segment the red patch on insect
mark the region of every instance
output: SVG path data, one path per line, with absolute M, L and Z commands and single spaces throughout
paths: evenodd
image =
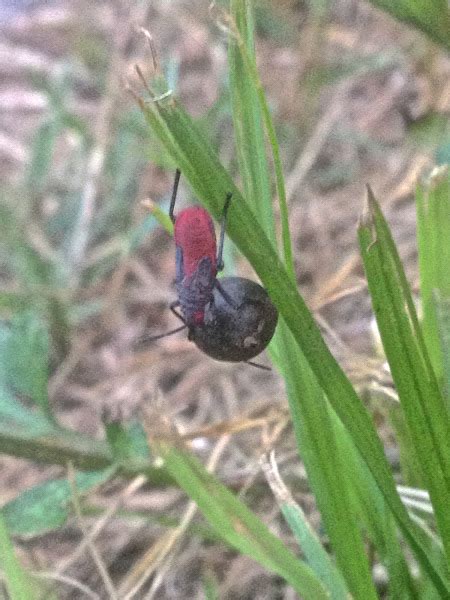
M 201 311 L 196 311 L 193 316 L 193 325 L 195 326 L 199 326 L 203 325 L 205 312 L 203 310 Z
M 174 230 L 175 244 L 183 250 L 183 267 L 185 276 L 189 276 L 193 274 L 197 267 L 200 260 L 205 257 L 209 258 L 213 267 L 213 277 L 215 277 L 217 264 L 216 255 L 216 238 L 213 223 L 211 218 L 207 211 L 202 207 L 198 206 L 193 206 L 185 209 L 178 214 L 175 221 Z

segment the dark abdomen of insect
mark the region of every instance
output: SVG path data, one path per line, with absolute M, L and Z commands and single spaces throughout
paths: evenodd
M 190 327 L 189 337 L 197 346 L 201 350 L 211 357 L 217 360 L 234 362 L 245 361 L 252 359 L 264 350 L 273 336 L 278 318 L 277 310 L 271 301 L 265 289 L 256 282 L 240 277 L 226 277 L 219 280 L 222 287 L 226 293 L 233 301 L 235 307 L 231 306 L 224 298 L 216 287 L 213 292 L 213 301 L 206 306 L 203 325 Z

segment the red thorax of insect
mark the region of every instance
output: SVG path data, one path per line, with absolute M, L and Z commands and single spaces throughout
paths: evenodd
M 177 192 L 181 173 L 177 168 L 170 205 L 169 215 L 174 225 L 174 234 L 176 249 L 176 275 L 175 282 L 178 296 L 177 300 L 170 304 L 170 310 L 183 322 L 182 326 L 165 333 L 153 336 L 141 338 L 141 342 L 155 341 L 178 332 L 186 328 L 189 332 L 188 338 L 194 340 L 195 333 L 207 326 L 205 322 L 205 310 L 209 308 L 210 314 L 214 314 L 214 290 L 216 289 L 231 309 L 239 310 L 241 305 L 230 296 L 217 278 L 217 273 L 223 269 L 223 250 L 226 225 L 226 219 L 232 195 L 227 193 L 222 214 L 219 243 L 217 248 L 215 232 L 213 222 L 208 212 L 200 206 L 195 206 L 184 209 L 176 217 L 174 213 Z M 248 360 L 247 364 L 266 370 L 270 369 Z M 203 351 L 208 354 L 208 350 L 203 343 Z
M 174 225 L 174 236 L 176 247 L 176 277 L 175 281 L 178 299 L 170 305 L 171 309 L 181 321 L 189 328 L 203 325 L 206 306 L 212 301 L 215 286 L 230 305 L 234 306 L 232 299 L 225 293 L 216 277 L 218 272 L 223 269 L 223 262 L 222 258 L 226 223 L 226 217 L 232 195 L 228 193 L 226 197 L 222 218 L 218 250 L 213 222 L 208 212 L 202 207 L 198 206 L 188 207 L 175 216 L 174 211 L 180 175 L 177 169 L 170 206 L 169 215 Z M 181 314 L 177 312 L 176 307 L 180 308 Z

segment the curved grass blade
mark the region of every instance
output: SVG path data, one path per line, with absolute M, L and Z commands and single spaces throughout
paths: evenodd
M 295 343 L 283 320 L 279 325 L 279 348 L 283 375 L 285 379 L 292 419 L 300 452 L 306 468 L 310 485 L 313 491 L 340 570 L 353 597 L 357 598 L 376 599 L 377 595 L 374 588 L 362 538 L 359 520 L 355 518 L 354 510 L 348 510 L 351 503 L 350 484 L 350 473 L 346 468 L 346 456 L 340 452 L 332 419 L 333 415 L 321 389 L 303 354 Z

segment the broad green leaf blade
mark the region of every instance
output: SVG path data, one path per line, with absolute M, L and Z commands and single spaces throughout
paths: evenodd
M 450 589 L 447 577 L 428 555 L 422 540 L 424 535 L 411 521 L 397 493 L 391 471 L 371 419 L 352 386 L 327 347 L 311 314 L 250 208 L 246 204 L 241 194 L 219 161 L 209 143 L 172 96 L 167 96 L 157 101 L 146 103 L 140 99 L 140 104 L 149 124 L 179 167 L 201 201 L 214 217 L 219 218 L 226 193 L 232 191 L 235 199 L 230 208 L 227 229 L 228 234 L 254 267 L 293 335 L 336 413 L 344 424 L 365 461 L 409 542 L 423 567 L 427 569 L 435 584 L 444 594 Z
M 76 469 L 88 471 L 100 470 L 115 465 L 113 454 L 109 445 L 106 441 L 94 439 L 88 436 L 52 425 L 39 413 L 28 410 L 11 397 L 0 388 L 0 452 L 41 463 L 56 464 L 66 467 L 69 461 Z M 142 438 L 135 434 L 133 438 L 133 445 L 134 453 L 121 462 L 119 467 L 122 474 L 129 477 L 133 477 L 140 473 L 145 474 L 149 480 L 156 485 L 166 485 L 174 482 L 164 470 L 154 466 L 152 460 L 143 456 Z
M 265 524 L 212 475 L 190 454 L 183 449 L 159 438 L 150 440 L 153 449 L 164 459 L 164 466 L 177 482 L 196 503 L 212 526 L 225 541 L 241 553 L 249 556 L 267 569 L 276 573 L 285 579 L 304 600 L 315 599 L 325 599 L 330 596 L 310 567 L 291 553 L 278 538 L 271 533 Z
M 447 0 L 370 0 L 372 4 L 386 11 L 399 20 L 412 25 L 426 34 L 432 40 L 450 50 L 450 9 Z
M 386 354 L 399 395 L 411 436 L 419 449 L 417 455 L 422 467 L 422 475 L 427 484 L 446 553 L 450 557 L 450 511 L 448 511 L 448 500 L 450 493 L 450 424 L 445 404 L 434 379 L 427 369 L 427 365 L 421 352 L 422 348 L 415 334 L 414 327 L 405 308 L 407 304 L 401 280 L 404 275 L 400 276 L 397 269 L 399 262 L 386 235 L 387 226 L 380 209 L 373 195 L 369 189 L 367 212 L 359 229 L 360 246 L 375 314 Z
M 428 180 L 418 187 L 416 195 L 418 244 L 419 252 L 420 285 L 423 316 L 423 331 L 433 366 L 439 379 L 443 381 L 450 399 L 450 239 L 450 175 L 448 165 L 437 169 L 433 172 Z
M 297 504 L 286 486 L 279 476 L 276 464 L 272 461 L 264 460 L 262 466 L 268 482 L 274 494 L 282 513 L 304 554 L 306 560 L 331 594 L 332 600 L 347 600 L 348 594 L 344 579 L 323 547 L 321 542 L 317 535 L 309 524 L 301 507 Z
M 32 536 L 41 535 L 62 526 L 67 520 L 72 512 L 72 489 L 67 479 L 59 479 L 40 484 L 27 490 L 5 505 L 1 510 L 6 525 L 10 534 L 24 536 Z M 79 473 L 75 478 L 77 491 L 81 494 L 86 494 L 94 488 L 110 479 L 117 469 L 112 467 L 105 470 L 93 472 Z
M 5 524 L 2 514 L 0 510 L 0 566 L 4 575 L 7 589 L 11 600 L 31 600 L 39 596 L 34 593 L 32 584 L 28 576 L 20 564 L 17 558 Z
M 5 335 L 2 329 L 2 339 L 0 343 L 0 357 L 2 364 L 1 370 L 4 378 L 3 384 L 15 391 L 24 394 L 33 400 L 49 420 L 53 420 L 53 415 L 48 402 L 47 385 L 49 374 L 49 338 L 47 328 L 36 312 L 32 311 L 28 311 L 19 314 L 12 320 L 9 335 Z
M 10 454 L 18 457 L 45 463 L 65 465 L 70 461 L 78 468 L 90 470 L 103 468 L 109 466 L 112 462 L 112 455 L 107 444 L 84 435 L 55 427 L 40 414 L 26 409 L 0 389 L 0 453 Z

